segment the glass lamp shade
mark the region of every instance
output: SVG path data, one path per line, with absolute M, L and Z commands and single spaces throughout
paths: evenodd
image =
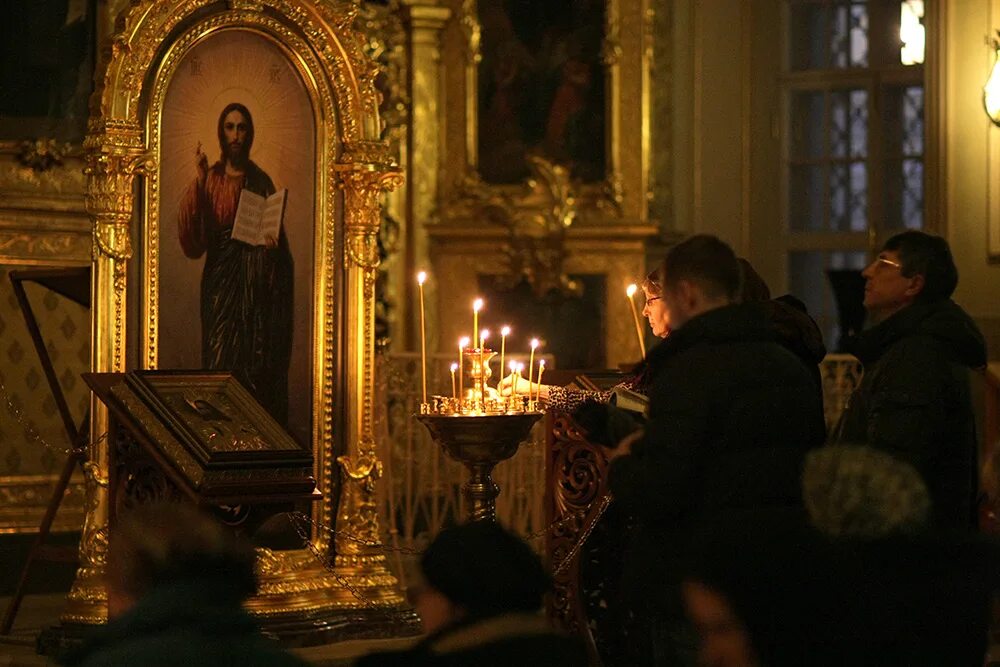
M 994 124 L 1000 125 L 1000 47 L 996 51 L 995 60 L 988 79 L 983 89 L 983 101 L 986 112 Z

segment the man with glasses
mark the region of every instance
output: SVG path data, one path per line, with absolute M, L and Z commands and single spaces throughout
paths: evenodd
M 935 519 L 943 526 L 962 528 L 974 526 L 977 489 L 977 443 L 973 411 L 969 391 L 968 370 L 986 365 L 985 340 L 971 317 L 951 300 L 959 276 L 946 240 L 918 231 L 906 231 L 889 239 L 875 260 L 862 273 L 866 280 L 864 304 L 873 325 L 848 343 L 848 349 L 864 364 L 864 378 L 852 395 L 831 440 L 835 442 L 865 444 L 887 452 L 919 469 L 930 491 Z

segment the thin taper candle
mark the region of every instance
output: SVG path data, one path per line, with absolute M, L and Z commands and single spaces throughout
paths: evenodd
M 474 314 L 472 344 L 474 345 L 478 343 L 479 339 L 478 318 L 479 312 L 483 306 L 483 298 L 476 298 L 473 302 L 473 310 Z
M 479 359 L 480 363 L 479 373 L 480 379 L 480 397 L 482 410 L 485 411 L 485 401 L 486 395 L 485 391 L 486 385 L 486 369 L 484 364 L 485 356 L 484 352 L 485 348 L 485 343 L 489 335 L 489 331 L 485 329 L 481 332 L 480 339 Z
M 646 352 L 643 333 L 634 299 L 634 295 L 637 290 L 637 286 L 634 284 L 630 284 L 626 290 L 627 299 L 629 303 L 636 330 L 637 336 L 642 357 L 645 358 Z
M 458 372 L 459 406 L 459 412 L 462 412 L 462 404 L 464 401 L 464 380 L 463 363 L 464 349 L 468 346 L 470 338 L 464 337 L 459 340 Z
M 422 393 L 422 400 L 423 404 L 427 404 L 427 370 L 426 347 L 425 315 L 424 300 L 424 291 L 423 287 L 427 277 L 426 272 L 422 271 L 417 274 L 417 278 L 419 295 L 420 319 L 421 351 Z
M 500 383 L 502 380 L 502 375 L 505 370 L 505 341 L 511 330 L 509 326 L 504 325 L 501 330 L 501 345 L 499 371 L 500 377 L 498 381 L 498 388 Z
M 457 399 L 458 396 L 456 388 L 456 372 L 458 368 L 458 363 L 452 363 L 450 367 L 451 375 L 451 381 L 452 387 L 453 399 Z
M 543 358 L 539 362 L 538 371 L 538 375 L 537 379 L 538 387 L 536 394 L 536 403 L 540 402 L 540 393 L 541 387 L 542 377 L 545 367 L 545 362 Z
M 531 400 L 534 358 L 535 352 L 539 344 L 538 338 L 533 338 L 530 342 L 530 351 L 528 369 L 529 372 L 528 377 L 529 388 L 528 386 L 528 399 Z

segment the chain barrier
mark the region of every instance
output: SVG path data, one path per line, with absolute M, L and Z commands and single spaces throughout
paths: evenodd
M 299 521 L 297 515 L 305 516 L 300 513 L 292 512 L 288 512 L 286 515 L 296 532 L 303 541 L 304 545 L 322 566 L 328 572 L 332 575 L 339 585 L 349 591 L 356 599 L 367 607 L 372 608 L 378 608 L 378 605 L 366 598 L 362 592 L 355 586 L 348 581 L 346 577 L 337 573 L 324 556 L 309 537 Z
M 335 538 L 341 538 L 364 547 L 379 550 L 383 552 L 417 556 L 423 554 L 422 550 L 406 547 L 391 547 L 379 542 L 370 542 L 312 519 L 300 511 L 284 513 L 306 548 L 327 571 L 332 575 L 339 585 L 346 589 L 360 602 L 370 608 L 378 608 L 377 604 L 368 599 L 361 591 L 343 576 L 337 573 L 314 543 L 304 526 L 307 525 L 322 531 Z M 560 575 L 577 555 L 585 542 L 590 536 L 612 501 L 611 495 L 606 495 L 591 503 L 586 509 L 559 517 L 543 529 L 522 537 L 528 542 L 546 536 L 570 522 L 575 521 L 587 516 L 593 507 L 597 505 L 596 513 L 567 554 L 553 570 L 554 577 Z
M 20 426 L 26 438 L 31 442 L 41 446 L 48 450 L 67 457 L 73 455 L 78 456 L 86 462 L 90 446 L 95 446 L 106 440 L 108 436 L 107 432 L 102 433 L 97 439 L 91 442 L 82 443 L 76 447 L 58 447 L 50 443 L 39 433 L 38 429 L 27 421 L 22 411 L 14 402 L 4 382 L 0 381 L 0 399 L 5 405 L 8 412 Z

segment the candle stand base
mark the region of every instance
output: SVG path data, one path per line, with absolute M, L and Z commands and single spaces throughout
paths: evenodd
M 501 491 L 490 475 L 498 463 L 513 456 L 522 442 L 527 439 L 534 424 L 542 417 L 543 413 L 534 411 L 509 414 L 420 414 L 415 417 L 424 424 L 435 441 L 449 457 L 464 464 L 470 473 L 469 481 L 464 484 L 462 490 L 469 509 L 468 521 L 485 520 L 495 521 L 495 500 Z

